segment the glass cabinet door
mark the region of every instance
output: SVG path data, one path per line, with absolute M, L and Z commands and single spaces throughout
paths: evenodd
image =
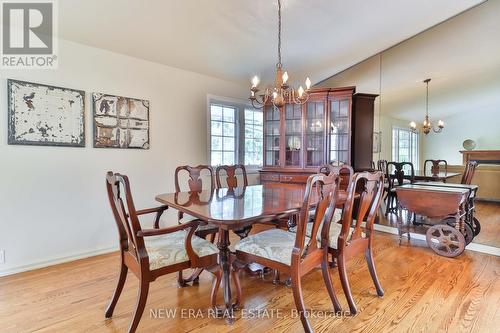
M 266 142 L 265 163 L 266 166 L 279 166 L 280 144 L 280 114 L 279 109 L 271 105 L 265 107 L 265 119 L 266 133 L 265 138 Z
M 350 164 L 350 157 L 349 159 L 350 151 L 350 111 L 349 113 L 350 105 L 350 101 L 349 97 L 344 99 L 330 101 L 330 161 L 333 165 L 346 164 Z
M 324 101 L 309 101 L 306 106 L 306 127 L 305 132 L 306 136 L 305 140 L 306 144 L 306 156 L 305 161 L 306 167 L 318 166 L 324 163 L 324 151 L 325 111 L 325 105 Z
M 302 106 L 294 104 L 286 104 L 285 107 L 285 166 L 301 167 L 302 137 Z

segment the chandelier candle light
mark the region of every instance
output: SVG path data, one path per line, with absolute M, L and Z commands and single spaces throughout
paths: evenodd
M 287 71 L 283 69 L 281 61 L 281 0 L 278 0 L 278 61 L 276 65 L 276 73 L 274 87 L 270 88 L 266 88 L 264 94 L 256 95 L 259 91 L 258 86 L 260 82 L 258 76 L 254 76 L 251 81 L 252 82 L 252 86 L 250 90 L 251 94 L 249 98 L 253 106 L 253 107 L 261 109 L 269 100 L 276 107 L 280 108 L 287 104 L 303 104 L 308 100 L 311 83 L 309 77 L 306 78 L 305 83 L 305 89 L 301 86 L 296 90 L 287 84 L 289 77 Z
M 422 82 L 426 83 L 426 113 L 425 118 L 423 122 L 422 130 L 426 135 L 430 133 L 431 130 L 435 132 L 435 133 L 439 133 L 443 130 L 444 126 L 444 122 L 441 120 L 438 121 L 438 125 L 437 128 L 433 127 L 429 119 L 428 108 L 429 110 L 429 90 L 428 86 L 431 79 L 429 78 L 425 80 Z M 417 133 L 418 132 L 417 125 L 413 120 L 410 124 L 410 128 L 413 133 Z

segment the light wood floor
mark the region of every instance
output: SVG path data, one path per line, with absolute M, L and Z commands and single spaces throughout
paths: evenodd
M 349 269 L 354 297 L 361 311 L 357 316 L 311 318 L 311 322 L 317 332 L 496 332 L 500 326 L 500 258 L 475 252 L 467 251 L 457 259 L 449 259 L 435 255 L 421 242 L 412 240 L 411 247 L 406 242 L 399 248 L 394 235 L 376 233 L 375 259 L 385 296 L 377 298 L 364 261 L 358 257 L 349 264 Z M 119 256 L 113 253 L 6 277 L 0 279 L 0 332 L 125 332 L 129 324 L 136 298 L 137 280 L 130 274 L 112 319 L 104 320 L 104 309 L 115 287 Z M 139 326 L 139 332 L 303 332 L 299 319 L 290 317 L 294 306 L 291 288 L 273 285 L 269 276 L 267 281 L 243 274 L 244 309 L 263 309 L 279 311 L 279 318 L 241 319 L 241 311 L 234 326 L 226 326 L 222 320 L 207 317 L 211 276 L 204 271 L 199 286 L 177 289 L 174 275 L 163 276 L 152 284 L 145 312 Z M 322 310 L 330 317 L 331 305 L 319 270 L 305 276 L 304 290 L 306 306 L 320 314 Z M 206 318 L 182 319 L 180 311 L 174 319 L 155 319 L 150 316 L 150 309 L 200 309 Z M 345 309 L 347 306 L 334 268 L 335 288 Z
M 480 221 L 481 227 L 481 232 L 473 240 L 474 243 L 498 247 L 500 247 L 500 203 L 481 201 L 476 201 L 476 208 L 475 217 Z M 387 219 L 385 216 L 385 204 L 382 204 L 380 216 L 381 218 L 379 223 L 383 225 L 395 227 L 397 226 L 397 219 L 395 214 L 388 214 Z M 425 228 L 419 228 L 425 234 Z M 415 231 L 419 233 L 418 228 Z

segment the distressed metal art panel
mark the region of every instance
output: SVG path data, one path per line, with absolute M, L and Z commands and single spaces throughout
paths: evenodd
M 85 147 L 85 92 L 83 91 L 9 79 L 8 84 L 8 144 L 31 145 L 58 146 Z
M 149 149 L 150 144 L 149 133 L 149 100 L 144 100 L 97 93 L 92 93 L 93 104 L 94 126 L 94 147 L 99 148 L 124 148 Z

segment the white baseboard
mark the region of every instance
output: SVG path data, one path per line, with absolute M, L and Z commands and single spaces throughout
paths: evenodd
M 6 270 L 0 270 L 0 277 L 14 274 L 46 267 L 54 265 L 73 261 L 107 253 L 118 251 L 117 245 L 112 247 L 108 247 L 102 248 L 95 250 L 83 252 L 75 253 L 70 255 L 55 257 L 48 259 L 10 268 Z
M 492 246 L 475 243 L 471 243 L 466 246 L 466 250 L 469 250 L 483 253 L 498 256 L 500 256 L 500 248 Z M 374 224 L 374 229 L 378 231 L 384 232 L 396 235 L 398 235 L 398 231 L 397 228 L 378 224 Z M 413 233 L 410 233 L 410 238 L 421 240 L 426 240 L 425 235 Z M 406 238 L 406 233 L 405 236 Z

